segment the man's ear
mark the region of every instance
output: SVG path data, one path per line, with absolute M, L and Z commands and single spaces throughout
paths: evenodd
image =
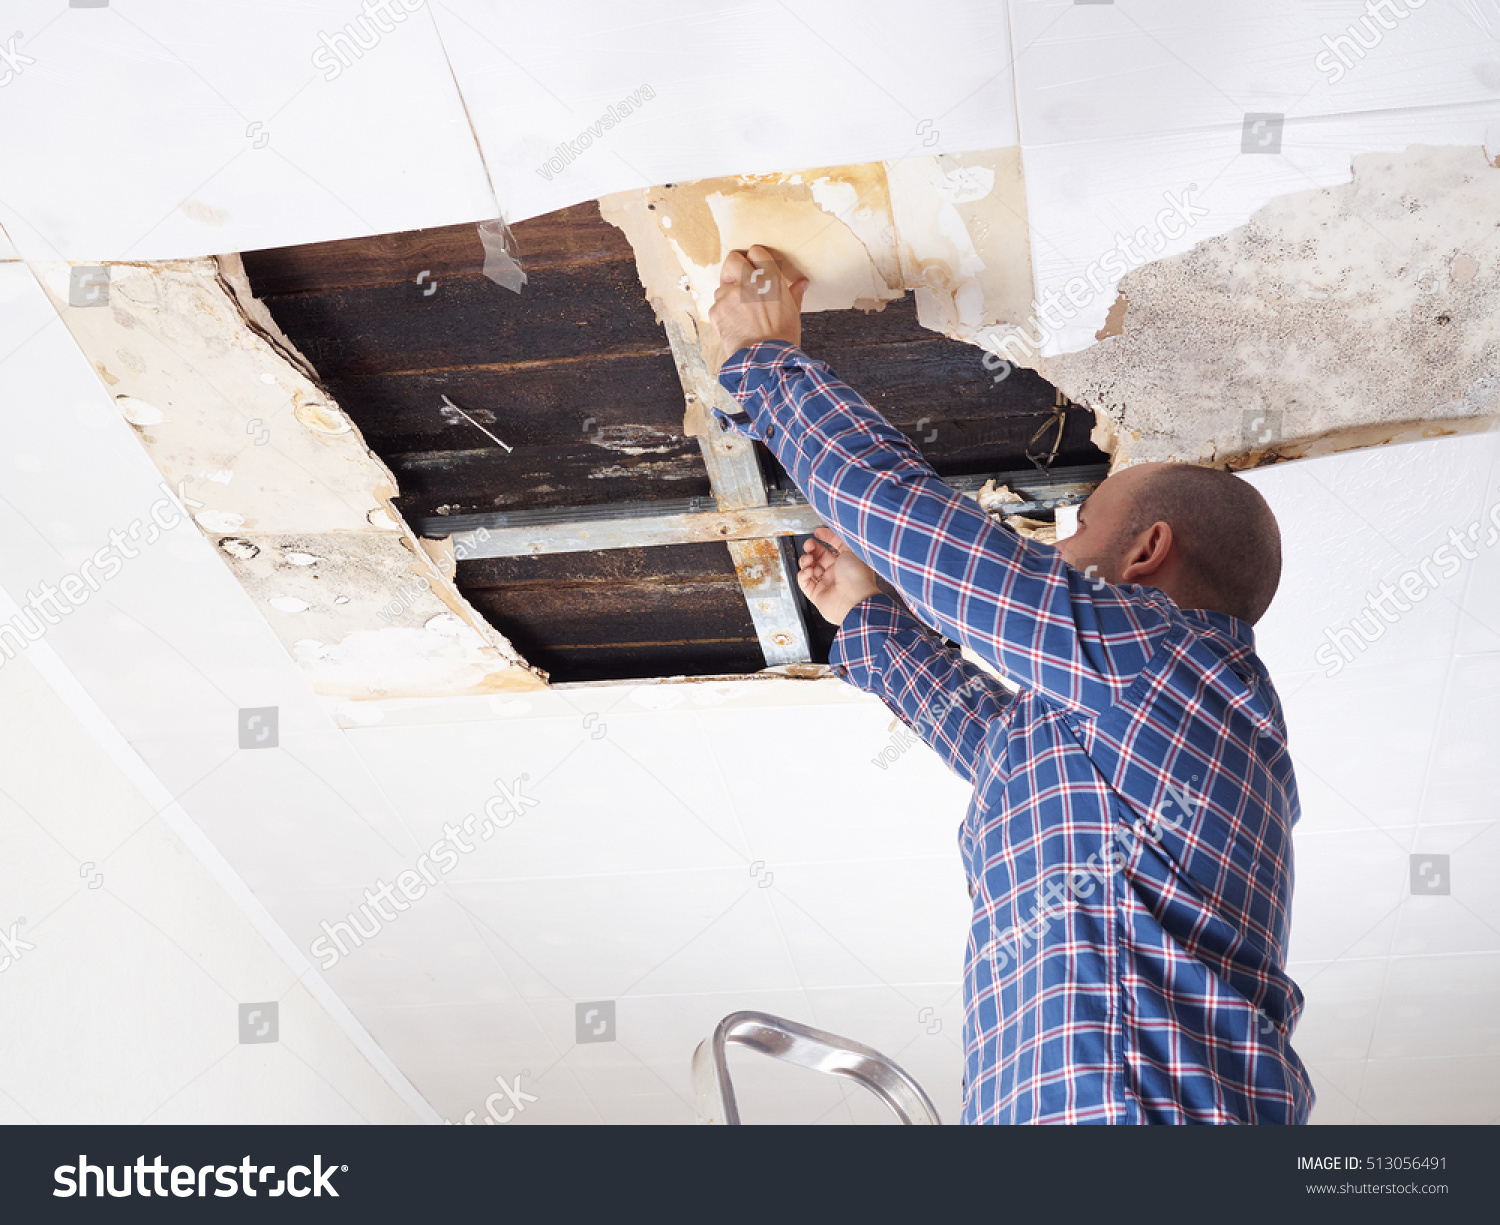
M 1152 585 L 1152 579 L 1159 574 L 1170 556 L 1173 544 L 1173 534 L 1170 525 L 1164 521 L 1158 521 L 1139 534 L 1129 546 L 1121 560 L 1121 583 Z

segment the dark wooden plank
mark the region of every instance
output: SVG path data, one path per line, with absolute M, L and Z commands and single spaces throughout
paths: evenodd
M 458 451 L 426 451 L 384 456 L 402 491 L 397 507 L 409 518 L 509 510 L 594 505 L 657 499 L 708 496 L 711 487 L 696 440 L 684 439 L 663 453 L 630 455 L 595 446 L 584 440 L 569 446 L 521 448 L 509 454 L 497 446 Z
M 459 562 L 457 580 L 465 590 L 496 586 L 515 588 L 527 586 L 575 585 L 589 583 L 619 584 L 666 583 L 697 580 L 735 582 L 736 572 L 727 548 L 717 542 L 658 547 L 504 558 L 479 559 Z
M 600 354 L 581 359 L 514 366 L 485 366 L 396 374 L 324 377 L 331 394 L 356 423 L 367 442 L 384 456 L 423 450 L 464 449 L 486 441 L 476 428 L 443 404 L 444 395 L 511 446 L 559 445 L 588 439 L 605 448 L 652 447 L 682 436 L 684 393 L 669 354 Z
M 431 296 L 441 295 L 445 282 L 456 276 L 481 275 L 485 257 L 476 222 L 361 238 L 245 252 L 242 257 L 254 292 L 260 297 L 339 287 L 412 284 L 419 295 L 437 285 Z M 526 273 L 568 264 L 633 261 L 633 254 L 621 231 L 601 219 L 597 204 L 591 201 L 513 225 L 512 229 Z M 418 284 L 415 280 L 423 270 L 429 274 Z
M 499 363 L 592 357 L 611 352 L 648 353 L 667 350 L 664 334 L 646 300 L 633 264 L 601 263 L 575 265 L 539 271 L 518 295 L 478 275 L 449 280 L 438 293 L 426 298 L 410 284 L 383 284 L 283 295 L 268 302 L 275 320 L 324 377 L 378 374 Z
M 525 584 L 463 589 L 470 600 L 531 662 L 547 670 L 554 682 L 759 670 L 765 663 L 738 584 L 732 576 L 669 582 L 588 582 L 573 584 Z

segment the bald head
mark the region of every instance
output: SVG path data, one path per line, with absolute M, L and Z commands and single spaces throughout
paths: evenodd
M 1065 558 L 1080 570 L 1094 564 L 1097 574 L 1111 582 L 1150 585 L 1164 590 L 1180 607 L 1215 609 L 1254 624 L 1266 613 L 1279 584 L 1281 569 L 1281 536 L 1273 513 L 1257 489 L 1231 472 L 1184 463 L 1141 465 L 1125 469 L 1101 484 L 1081 510 L 1079 533 L 1058 545 Z

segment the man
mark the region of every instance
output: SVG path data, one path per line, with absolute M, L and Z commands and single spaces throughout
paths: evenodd
M 1284 970 L 1292 886 L 1291 828 L 1300 812 L 1279 699 L 1255 651 L 1252 625 L 1267 609 L 1280 578 L 1280 537 L 1273 514 L 1255 489 L 1231 474 L 1187 465 L 1140 465 L 1108 478 L 1081 509 L 1079 531 L 1055 549 L 1017 537 L 940 480 L 914 446 L 824 365 L 800 351 L 800 305 L 807 280 L 784 273 L 770 250 L 757 246 L 726 259 L 712 316 L 726 358 L 719 376 L 741 409 L 726 421 L 769 446 L 825 522 L 801 562 L 799 586 L 838 630 L 830 661 L 843 678 L 879 696 L 976 789 L 959 837 L 974 908 L 965 966 L 965 1122 L 1305 1123 L 1314 1095 L 1289 1041 L 1304 999 Z M 967 646 L 1020 687 L 1015 695 L 925 627 Z M 892 586 L 925 626 L 877 587 L 877 576 Z

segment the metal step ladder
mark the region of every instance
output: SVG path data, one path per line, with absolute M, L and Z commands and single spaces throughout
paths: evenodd
M 692 1057 L 692 1081 L 699 1123 L 737 1125 L 742 1124 L 726 1059 L 728 1044 L 742 1046 L 781 1061 L 851 1080 L 869 1090 L 887 1106 L 904 1125 L 940 1125 L 936 1108 L 918 1083 L 895 1062 L 874 1049 L 848 1039 L 763 1012 L 739 1011 L 724 1017 L 711 1036 L 698 1045 Z

